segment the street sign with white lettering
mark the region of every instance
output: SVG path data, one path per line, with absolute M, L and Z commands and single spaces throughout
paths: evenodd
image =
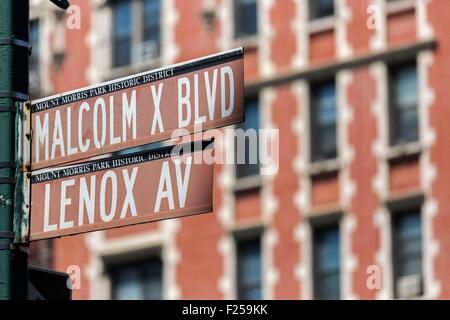
M 41 170 L 32 174 L 31 181 L 32 198 L 31 202 L 30 241 L 38 240 L 148 222 L 153 221 L 209 212 L 212 212 L 213 180 L 213 162 L 204 160 L 213 158 L 213 142 L 205 141 L 185 144 L 105 159 L 52 170 Z
M 169 139 L 174 135 L 181 135 L 234 124 L 244 120 L 244 87 L 243 49 L 241 48 L 203 58 L 127 77 L 34 101 L 32 105 L 32 151 L 31 168 L 35 170 L 72 162 L 132 147 Z

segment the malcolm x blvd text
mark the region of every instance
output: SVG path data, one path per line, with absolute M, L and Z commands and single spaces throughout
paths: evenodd
M 185 132 L 194 132 L 201 125 L 202 130 L 220 127 L 243 121 L 244 117 L 243 96 L 243 56 L 242 49 L 226 53 L 122 79 L 35 101 L 32 105 L 32 170 L 61 164 L 144 144 L 170 139 L 174 130 L 181 129 Z

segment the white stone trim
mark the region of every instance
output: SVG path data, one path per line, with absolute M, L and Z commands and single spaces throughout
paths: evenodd
M 88 233 L 84 238 L 86 247 L 89 253 L 90 258 L 89 259 L 85 269 L 86 271 L 86 277 L 89 282 L 89 290 L 90 288 L 89 297 L 90 299 L 101 300 L 106 300 L 110 299 L 111 294 L 110 289 L 110 280 L 104 273 L 104 265 L 100 255 L 96 254 L 96 252 L 103 242 L 105 238 L 104 231 L 97 231 L 99 232 Z
M 309 85 L 304 79 L 291 83 L 291 89 L 296 99 L 296 114 L 291 125 L 294 132 L 297 138 L 297 148 L 298 152 L 292 162 L 293 168 L 299 183 L 299 187 L 294 194 L 293 199 L 295 205 L 301 215 L 301 220 L 295 227 L 293 237 L 298 242 L 300 249 L 300 259 L 294 269 L 294 273 L 299 282 L 301 289 L 299 299 L 312 299 L 313 295 L 313 289 L 311 263 L 311 232 L 309 224 L 304 221 L 310 209 L 310 196 L 311 182 L 307 173 L 309 164 L 309 148 L 310 144 L 309 123 Z
M 270 18 L 270 14 L 272 9 L 275 4 L 275 0 L 260 0 L 257 7 L 258 13 L 258 32 L 260 33 L 259 37 L 259 73 L 264 77 L 268 77 L 274 74 L 275 70 L 275 67 L 271 60 L 271 53 L 272 39 L 276 36 L 275 31 L 271 23 Z
M 164 262 L 163 269 L 163 295 L 165 299 L 172 300 L 176 300 L 181 298 L 181 290 L 177 282 L 177 268 L 181 260 L 181 253 L 176 243 L 179 230 L 181 224 L 179 220 L 172 219 L 161 221 L 161 225 L 163 240 L 163 244 L 162 258 Z
M 221 51 L 226 50 L 232 47 L 233 37 L 234 32 L 233 5 L 232 0 L 222 0 L 218 6 L 217 12 L 217 16 L 219 23 L 221 27 L 221 33 L 217 40 L 217 46 Z
M 341 298 L 344 300 L 354 300 L 358 299 L 358 295 L 352 291 L 353 278 L 353 274 L 358 265 L 358 258 L 352 252 L 352 236 L 356 229 L 358 221 L 354 213 L 346 212 L 343 217 L 341 222 L 339 226 L 340 232 L 340 258 L 341 272 L 340 277 L 341 289 Z
M 386 201 L 389 196 L 389 178 L 388 180 L 389 169 L 384 157 L 389 153 L 389 130 L 388 126 L 389 112 L 388 83 L 387 79 L 388 75 L 387 66 L 382 62 L 376 62 L 370 66 L 370 72 L 375 80 L 376 88 L 376 97 L 371 107 L 371 111 L 375 119 L 377 119 L 377 138 L 372 145 L 372 151 L 377 161 L 378 166 L 377 173 L 372 182 L 372 187 L 377 195 L 379 196 L 380 201 Z
M 352 12 L 346 1 L 339 0 L 335 0 L 336 16 L 337 18 L 335 23 L 336 27 L 335 41 L 336 53 L 338 59 L 347 59 L 353 55 L 353 49 L 351 45 L 348 40 L 347 32 L 348 24 L 352 17 Z
M 424 297 L 431 299 L 437 299 L 441 291 L 441 285 L 439 280 L 435 278 L 434 263 L 440 251 L 440 247 L 439 240 L 435 238 L 433 231 L 433 223 L 434 219 L 438 213 L 439 204 L 438 200 L 432 197 L 432 186 L 438 174 L 436 166 L 432 163 L 430 151 L 436 140 L 436 133 L 430 123 L 430 118 L 431 108 L 435 101 L 435 93 L 429 82 L 428 72 L 433 64 L 433 52 L 423 52 L 418 55 L 419 102 L 420 132 L 421 136 L 421 140 L 424 146 L 420 162 L 421 182 L 422 189 L 426 195 L 425 201 L 422 208 L 423 247 L 424 289 Z
M 420 139 L 424 148 L 421 156 L 420 167 L 422 189 L 426 196 L 422 209 L 423 233 L 424 287 L 424 297 L 431 299 L 437 299 L 441 292 L 441 282 L 435 276 L 435 272 L 434 263 L 440 252 L 440 244 L 438 239 L 434 235 L 433 225 L 434 219 L 439 212 L 439 203 L 437 199 L 433 198 L 431 190 L 433 183 L 438 176 L 437 167 L 432 163 L 430 151 L 436 140 L 436 132 L 432 127 L 430 121 L 431 108 L 434 104 L 435 100 L 435 93 L 430 83 L 429 72 L 434 62 L 434 53 L 429 51 L 419 53 L 417 60 L 418 66 L 419 109 L 420 125 Z M 434 31 L 432 26 L 428 19 L 428 15 L 427 10 L 430 0 L 416 0 L 416 21 L 419 39 L 426 39 L 434 37 Z
M 382 62 L 375 62 L 370 67 L 370 72 L 375 81 L 376 89 L 376 96 L 371 106 L 371 111 L 377 122 L 377 138 L 373 141 L 371 149 L 377 163 L 376 173 L 371 182 L 372 188 L 378 198 L 379 206 L 376 210 L 372 223 L 379 230 L 380 240 L 380 245 L 375 254 L 375 263 L 381 268 L 382 274 L 382 287 L 375 295 L 377 299 L 389 299 L 393 297 L 393 292 L 392 249 L 390 218 L 390 214 L 384 205 L 389 196 L 389 168 L 388 164 L 385 160 L 385 156 L 389 151 L 389 130 L 388 126 L 389 110 L 388 86 L 387 81 L 388 74 L 386 65 Z
M 89 84 L 93 84 L 101 82 L 106 78 L 110 71 L 111 59 L 111 44 L 112 12 L 110 6 L 103 6 L 102 0 L 98 1 L 94 1 L 91 5 L 91 28 L 87 36 L 87 42 L 90 49 L 90 64 L 87 70 L 87 77 Z M 105 32 L 96 32 L 96 30 L 105 30 Z
M 341 254 L 340 260 L 341 266 L 341 295 L 343 299 L 357 299 L 358 297 L 352 290 L 352 276 L 358 264 L 358 259 L 352 252 L 352 236 L 357 227 L 358 221 L 357 216 L 350 210 L 351 206 L 351 202 L 356 192 L 356 186 L 350 175 L 350 166 L 354 159 L 355 151 L 349 140 L 349 129 L 350 125 L 354 120 L 354 114 L 349 104 L 348 95 L 348 88 L 354 80 L 352 72 L 348 70 L 339 71 L 336 77 L 338 126 L 337 128 L 339 157 L 341 161 L 341 171 L 339 175 L 339 181 L 341 198 L 340 201 L 345 213 L 341 222 L 340 229 L 341 246 L 340 250 Z
M 381 268 L 381 280 L 382 282 L 381 289 L 377 291 L 375 295 L 376 299 L 381 300 L 393 299 L 394 286 L 393 281 L 392 249 L 391 220 L 391 213 L 384 207 L 380 207 L 375 214 L 373 223 L 380 231 L 380 246 L 375 255 L 375 264 Z
M 313 299 L 313 277 L 312 262 L 313 258 L 312 245 L 312 232 L 310 224 L 306 222 L 298 224 L 294 232 L 294 236 L 300 245 L 301 251 L 300 260 L 294 270 L 296 278 L 298 279 L 301 284 L 301 289 L 299 299 L 308 300 Z
M 297 100 L 297 114 L 292 123 L 292 130 L 296 133 L 298 144 L 298 152 L 293 161 L 294 171 L 298 174 L 300 187 L 294 195 L 294 201 L 296 205 L 306 218 L 311 206 L 310 199 L 311 185 L 308 173 L 308 171 L 310 160 L 310 110 L 309 106 L 310 102 L 309 91 L 309 83 L 305 80 L 301 80 L 292 83 L 292 89 Z
M 348 93 L 348 88 L 353 81 L 353 76 L 352 71 L 348 70 L 339 71 L 336 77 L 337 109 L 338 126 L 337 129 L 337 136 L 338 156 L 341 162 L 341 166 L 342 168 L 340 176 L 341 191 L 342 197 L 341 201 L 344 208 L 348 208 L 356 191 L 356 187 L 350 176 L 349 167 L 354 159 L 355 151 L 349 140 L 349 127 L 352 121 L 354 121 L 354 116 L 353 111 L 349 104 L 347 93 Z
M 222 169 L 218 176 L 218 185 L 221 191 L 221 205 L 218 210 L 218 218 L 223 230 L 226 231 L 222 236 L 218 243 L 218 251 L 221 253 L 223 262 L 223 273 L 218 282 L 218 286 L 219 290 L 227 300 L 236 299 L 237 296 L 235 267 L 236 263 L 236 253 L 235 242 L 232 234 L 228 231 L 234 228 L 236 219 L 234 186 L 236 185 L 236 178 L 235 165 L 226 163 L 222 164 Z M 234 160 L 234 149 L 233 136 L 225 133 L 223 141 L 218 140 L 219 144 L 216 143 L 216 147 L 221 149 L 225 160 L 227 156 Z
M 263 222 L 266 227 L 263 235 L 262 242 L 263 274 L 263 297 L 266 299 L 273 299 L 275 286 L 279 278 L 279 273 L 275 266 L 273 261 L 274 249 L 278 241 L 279 237 L 278 233 L 273 226 L 273 217 L 277 210 L 278 206 L 278 200 L 273 190 L 273 182 L 276 176 L 270 175 L 262 175 L 262 189 L 260 194 L 262 215 Z M 274 103 L 276 100 L 276 90 L 270 87 L 262 90 L 260 94 L 260 113 L 262 126 L 261 129 L 277 129 L 271 118 L 271 111 L 274 107 Z
M 384 50 L 387 46 L 387 19 L 386 0 L 372 0 L 371 5 L 377 8 L 378 11 L 375 13 L 376 17 L 376 23 L 377 27 L 374 29 L 374 33 L 372 37 L 369 42 L 369 48 L 373 51 L 379 51 Z
M 262 298 L 268 300 L 274 299 L 275 293 L 275 286 L 279 279 L 279 273 L 274 264 L 273 258 L 274 254 L 274 248 L 279 240 L 278 232 L 273 228 L 269 228 L 263 233 L 262 240 L 262 267 L 263 271 L 262 288 Z
M 148 248 L 159 247 L 163 241 L 162 234 L 158 232 L 153 231 L 149 232 L 141 232 L 137 234 L 129 235 L 118 237 L 111 238 L 101 237 L 97 237 L 98 243 L 92 247 L 96 254 L 103 256 L 118 256 L 124 253 L 141 250 Z M 103 237 L 104 233 L 102 232 L 100 233 Z
M 235 170 L 233 165 L 229 164 L 224 164 L 219 175 L 219 187 L 221 190 L 222 202 L 221 206 L 218 210 L 218 217 L 223 230 L 231 230 L 234 225 L 235 219 L 235 198 L 233 188 L 235 184 Z M 218 250 L 221 254 L 223 259 L 223 273 L 219 280 L 218 286 L 224 297 L 224 299 L 235 299 L 236 295 L 235 278 L 235 264 L 236 258 L 234 240 L 232 234 L 228 233 L 224 233 L 218 243 Z M 224 155 L 229 154 L 234 155 L 234 150 L 232 142 L 231 144 L 232 137 L 229 135 L 225 135 L 225 140 L 222 147 L 223 149 Z
M 167 65 L 175 63 L 179 54 L 180 49 L 178 45 L 176 44 L 175 35 L 176 26 L 180 18 L 175 4 L 175 0 L 162 0 L 162 27 L 161 50 L 162 64 Z
M 294 0 L 296 7 L 296 14 L 295 18 L 292 22 L 292 28 L 296 37 L 296 53 L 293 58 L 291 63 L 293 67 L 301 69 L 307 67 L 309 56 L 309 43 L 308 20 L 308 6 L 307 1 L 303 0 Z
M 236 263 L 236 250 L 234 241 L 232 235 L 223 235 L 218 244 L 218 250 L 221 254 L 223 259 L 224 269 L 222 276 L 219 278 L 218 285 L 219 291 L 222 293 L 225 300 L 230 300 L 235 299 L 237 295 L 236 290 L 236 284 L 234 280 L 236 279 L 235 267 Z
M 179 221 L 173 220 L 162 221 L 162 228 L 146 232 L 107 239 L 105 235 L 105 231 L 101 231 L 90 233 L 85 236 L 85 244 L 87 249 L 90 254 L 89 260 L 86 266 L 86 276 L 89 282 L 90 290 L 90 299 L 106 300 L 111 298 L 110 278 L 105 273 L 104 257 L 111 256 L 119 256 L 123 254 L 144 249 L 161 248 L 161 258 L 163 262 L 163 299 L 180 299 L 180 290 L 176 283 L 176 267 L 180 260 L 180 254 L 176 247 L 176 237 L 179 226 Z
M 218 218 L 223 230 L 231 230 L 235 223 L 235 198 L 233 189 L 235 184 L 235 169 L 233 165 L 224 163 L 222 166 L 222 170 L 218 175 L 218 185 L 221 192 L 221 205 L 218 210 Z M 218 287 L 224 298 L 228 300 L 236 298 L 237 294 L 236 292 L 235 275 L 236 251 L 233 237 L 230 232 L 226 232 L 222 236 L 218 243 L 218 250 L 221 254 L 223 263 L 223 273 L 218 281 Z M 216 148 L 221 148 L 224 157 L 229 155 L 234 157 L 233 139 L 231 135 L 225 134 L 223 144 L 218 146 L 216 143 Z M 220 138 L 218 142 L 220 143 Z
M 429 23 L 427 15 L 427 7 L 431 1 L 432 0 L 416 0 L 416 21 L 418 36 L 419 39 L 422 40 L 432 39 L 434 37 L 434 33 L 432 25 Z

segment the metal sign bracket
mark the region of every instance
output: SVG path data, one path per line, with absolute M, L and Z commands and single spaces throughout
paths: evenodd
M 16 174 L 15 207 L 14 228 L 15 234 L 14 243 L 27 243 L 29 239 L 29 230 L 31 199 L 31 185 L 30 183 L 31 175 L 31 104 L 30 100 L 17 105 L 17 131 L 18 135 L 17 156 L 16 162 L 17 164 Z

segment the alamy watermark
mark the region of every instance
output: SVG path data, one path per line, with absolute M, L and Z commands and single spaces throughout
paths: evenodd
M 203 132 L 201 124 L 195 126 L 194 130 L 196 133 L 192 137 L 189 135 L 190 131 L 186 129 L 178 129 L 173 131 L 171 141 L 178 143 L 174 148 L 175 153 L 181 152 L 187 154 L 201 149 L 202 141 L 214 140 L 214 149 L 208 149 L 204 152 L 196 152 L 193 156 L 193 164 L 200 164 L 204 163 L 209 164 L 238 165 L 259 165 L 261 175 L 266 176 L 277 175 L 279 168 L 279 129 L 246 129 L 248 130 L 230 128 L 222 129 L 212 129 Z M 194 150 L 191 150 L 193 145 L 187 142 L 193 142 Z
M 367 7 L 366 13 L 369 15 L 366 21 L 366 25 L 368 29 L 373 30 L 375 29 L 378 30 L 380 29 L 380 25 L 382 20 L 382 11 L 380 7 L 380 6 L 373 4 Z

